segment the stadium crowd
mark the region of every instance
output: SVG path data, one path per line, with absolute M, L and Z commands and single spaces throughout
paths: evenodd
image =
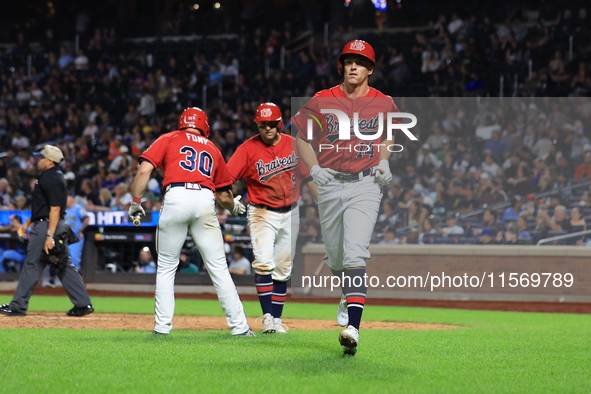
M 302 32 L 290 22 L 280 29 L 260 27 L 231 36 L 186 40 L 129 41 L 119 39 L 114 28 L 97 28 L 74 54 L 72 43 L 60 45 L 47 28 L 44 40 L 33 45 L 22 32 L 10 49 L 0 52 L 0 153 L 0 203 L 5 210 L 28 210 L 37 171 L 32 154 L 43 143 L 57 143 L 66 155 L 63 170 L 78 203 L 88 210 L 126 210 L 132 198 L 127 188 L 138 167 L 138 155 L 160 135 L 174 129 L 181 110 L 192 105 L 203 106 L 205 94 L 212 132 L 211 139 L 228 159 L 241 143 L 258 132 L 253 123 L 254 108 L 260 102 L 271 101 L 281 105 L 286 121 L 291 117 L 291 97 L 307 96 L 338 83 L 335 61 L 345 41 L 363 37 L 375 46 L 379 58 L 369 84 L 395 97 L 419 97 L 423 99 L 396 99 L 401 110 L 421 114 L 421 108 L 430 104 L 432 118 L 413 129 L 420 142 L 403 141 L 404 150 L 390 158 L 395 179 L 385 193 L 374 240 L 383 243 L 533 243 L 548 236 L 587 229 L 586 219 L 591 219 L 591 196 L 587 186 L 571 187 L 591 178 L 591 101 L 585 98 L 591 91 L 589 52 L 590 34 L 586 9 L 564 10 L 545 21 L 537 13 L 511 13 L 503 23 L 495 24 L 487 17 L 444 15 L 411 33 L 358 33 L 349 26 L 336 27 L 326 46 L 310 43 L 297 51 L 281 50 Z M 303 190 L 301 235 L 312 242 L 322 242 L 317 209 L 309 191 Z M 499 75 L 517 78 L 511 97 L 499 103 L 476 98 L 499 95 Z M 162 176 L 151 179 L 145 205 L 148 210 L 160 209 Z M 568 242 L 584 245 L 584 236 Z M 572 59 L 569 47 L 571 36 L 574 44 Z M 31 55 L 31 69 L 25 60 Z

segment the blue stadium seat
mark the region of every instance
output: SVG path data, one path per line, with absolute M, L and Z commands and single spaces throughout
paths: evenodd
M 443 235 L 440 233 L 434 233 L 430 234 L 424 234 L 423 239 L 423 243 L 426 244 L 434 244 L 436 243 L 435 240 L 440 239 L 441 239 Z
M 535 245 L 541 239 L 542 235 L 540 231 L 529 231 L 530 234 L 532 238 L 532 243 Z

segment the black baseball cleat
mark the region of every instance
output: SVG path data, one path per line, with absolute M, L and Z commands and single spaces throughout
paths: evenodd
M 9 304 L 2 304 L 4 305 L 0 305 L 0 313 L 1 313 L 7 316 L 26 316 L 26 313 L 17 311 L 10 308 Z
M 66 312 L 67 316 L 77 317 L 81 317 L 94 312 L 94 309 L 92 305 L 86 305 L 88 306 L 80 307 L 75 307 L 70 310 Z

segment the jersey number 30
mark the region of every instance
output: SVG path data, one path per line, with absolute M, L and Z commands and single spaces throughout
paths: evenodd
M 180 161 L 179 165 L 185 170 L 193 172 L 197 167 L 197 158 L 199 162 L 198 165 L 198 169 L 200 173 L 210 178 L 212 172 L 213 164 L 213 159 L 210 153 L 206 151 L 198 152 L 191 146 L 185 146 L 180 149 L 180 153 L 185 154 L 185 159 Z

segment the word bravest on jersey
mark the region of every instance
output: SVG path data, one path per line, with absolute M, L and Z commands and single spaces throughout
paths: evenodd
M 272 177 L 276 175 L 287 171 L 294 170 L 298 165 L 300 160 L 299 159 L 295 152 L 292 152 L 290 156 L 284 157 L 277 157 L 269 162 L 265 162 L 261 159 L 256 162 L 255 166 L 260 182 L 268 182 Z

